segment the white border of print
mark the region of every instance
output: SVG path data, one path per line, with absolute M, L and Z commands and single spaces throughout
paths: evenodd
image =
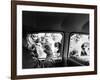
M 63 73 L 78 72 L 93 71 L 94 71 L 94 9 L 84 9 L 76 8 L 78 9 L 74 8 L 67 8 L 51 7 L 35 6 L 18 5 L 17 5 L 17 75 L 27 75 L 34 74 L 32 75 L 41 74 L 46 74 L 50 73 L 48 74 L 55 73 Z M 69 67 L 53 68 L 41 68 L 37 69 L 39 68 L 35 69 L 22 69 L 22 44 L 21 46 L 22 42 L 22 13 L 23 9 L 25 11 L 37 11 L 48 12 L 52 12 L 67 13 L 76 13 L 89 14 L 90 17 L 89 18 L 90 24 L 89 22 L 90 28 L 89 27 L 90 31 L 89 29 L 90 33 L 90 54 L 91 52 L 90 57 L 90 64 L 89 66 L 73 67 Z

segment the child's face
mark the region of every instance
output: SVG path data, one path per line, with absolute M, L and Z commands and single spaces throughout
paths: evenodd
M 87 43 L 88 44 L 84 44 L 84 50 L 87 51 L 85 52 L 89 54 L 89 44 Z

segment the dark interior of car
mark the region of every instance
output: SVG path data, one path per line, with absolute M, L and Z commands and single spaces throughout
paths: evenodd
M 35 32 L 63 32 L 64 34 L 63 46 L 63 50 L 61 54 L 62 54 L 62 59 L 55 59 L 52 61 L 41 60 L 37 59 L 33 60 L 33 58 L 31 54 L 25 54 L 28 53 L 32 52 L 28 50 L 26 50 L 28 49 L 23 46 L 22 45 L 23 49 L 23 55 L 22 59 L 23 69 L 28 68 L 36 68 L 53 67 L 66 67 L 83 66 L 87 66 L 89 65 L 89 61 L 81 60 L 80 58 L 73 56 L 68 57 L 69 51 L 68 53 L 69 48 L 70 34 L 73 33 L 77 33 L 88 34 L 89 36 L 89 14 L 73 13 L 63 13 L 47 12 L 41 12 L 27 11 L 23 11 L 22 14 L 22 29 L 23 39 L 25 38 L 27 34 L 33 34 Z M 40 65 L 42 66 L 39 66 Z

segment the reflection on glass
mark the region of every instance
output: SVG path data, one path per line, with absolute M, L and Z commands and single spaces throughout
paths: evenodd
M 61 54 L 62 48 L 62 41 L 63 37 L 62 33 L 34 33 L 32 34 L 27 34 L 26 41 L 27 39 L 26 43 L 27 41 L 26 45 L 27 43 L 27 49 L 32 51 L 34 53 L 32 54 L 37 54 L 39 59 L 44 59 L 50 57 L 52 57 L 52 59 L 58 59 L 62 58 Z

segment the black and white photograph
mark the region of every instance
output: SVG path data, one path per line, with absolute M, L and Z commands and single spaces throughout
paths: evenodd
M 12 53 L 12 71 L 17 78 L 19 79 L 32 77 L 33 78 L 46 77 L 67 76 L 78 75 L 82 75 L 95 74 L 97 69 L 96 66 L 96 39 L 96 6 L 75 5 L 68 4 L 68 5 L 49 3 L 44 3 L 32 2 L 34 3 L 28 2 L 24 4 L 23 0 L 22 3 L 18 2 L 14 4 L 13 11 L 12 30 L 12 38 L 14 42 L 12 42 Z
M 41 12 L 27 11 L 23 11 L 22 13 L 23 27 L 22 25 L 23 35 L 23 57 L 22 55 L 23 63 L 23 69 L 28 68 L 36 68 L 61 67 L 79 66 L 88 66 L 89 64 L 89 42 L 90 44 L 89 38 L 89 14 L 68 13 L 63 13 L 45 12 Z M 78 32 L 76 34 L 70 35 L 72 31 L 74 32 Z M 42 31 L 47 31 L 45 32 L 40 32 Z M 63 39 L 67 38 L 66 39 L 66 40 Z M 60 32 L 55 32 L 58 31 Z M 73 57 L 75 58 L 70 58 Z M 86 62 L 84 61 L 87 60 Z M 86 34 L 87 32 L 88 34 Z M 68 51 L 69 49 L 69 53 Z M 82 33 L 84 34 L 81 34 Z M 71 37 L 68 37 L 69 36 Z M 69 47 L 66 47 L 67 46 Z

